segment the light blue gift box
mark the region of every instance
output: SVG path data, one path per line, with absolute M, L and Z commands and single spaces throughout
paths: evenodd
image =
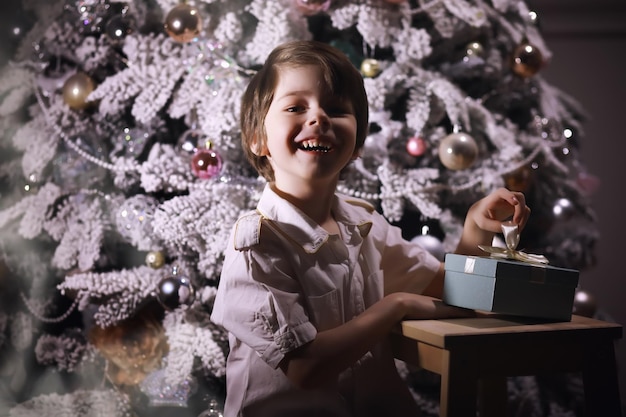
M 445 279 L 442 299 L 447 304 L 460 307 L 497 313 L 570 322 L 575 294 L 580 271 L 547 265 L 496 258 L 459 255 L 448 253 L 445 258 Z

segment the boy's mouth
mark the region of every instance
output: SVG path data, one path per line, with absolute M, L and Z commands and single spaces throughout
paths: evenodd
M 298 148 L 305 151 L 320 152 L 328 152 L 332 150 L 332 145 L 328 142 L 323 141 L 316 139 L 307 140 L 303 141 L 298 144 Z

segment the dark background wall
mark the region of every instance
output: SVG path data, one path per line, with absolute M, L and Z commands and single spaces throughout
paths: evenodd
M 539 14 L 539 22 L 547 46 L 552 52 L 551 61 L 542 73 L 549 82 L 577 99 L 587 111 L 591 118 L 584 124 L 585 136 L 581 142 L 583 163 L 587 166 L 589 172 L 600 179 L 600 185 L 592 197 L 592 203 L 599 220 L 600 235 L 597 266 L 581 273 L 580 283 L 582 288 L 594 296 L 598 306 L 620 324 L 626 324 L 626 269 L 624 265 L 626 245 L 626 148 L 626 49 L 626 0 L 531 0 L 528 6 Z M 618 342 L 617 349 L 622 405 L 626 411 L 626 340 Z
M 529 7 L 539 14 L 539 20 L 547 47 L 552 51 L 552 59 L 542 73 L 550 82 L 578 100 L 591 116 L 585 127 L 585 135 L 582 141 L 582 158 L 590 173 L 598 177 L 601 182 L 593 197 L 593 206 L 598 216 L 601 236 L 598 248 L 598 263 L 596 267 L 581 273 L 581 286 L 595 297 L 598 306 L 619 324 L 626 324 L 626 241 L 626 127 L 626 0 L 529 0 Z M 5 62 L 12 48 L 12 35 L 9 30 L 15 22 L 15 7 L 19 0 L 0 0 L 0 65 Z M 622 404 L 626 406 L 626 340 L 618 343 L 617 350 L 622 398 Z

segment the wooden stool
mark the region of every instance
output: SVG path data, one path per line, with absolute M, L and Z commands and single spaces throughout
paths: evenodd
M 570 322 L 547 322 L 524 318 L 491 314 L 473 318 L 434 320 L 411 320 L 403 321 L 396 332 L 392 333 L 391 340 L 396 358 L 441 375 L 440 417 L 475 416 L 478 408 L 482 417 L 506 417 L 507 376 L 532 375 L 560 372 L 582 372 L 585 394 L 586 415 L 590 417 L 611 417 L 622 416 L 620 402 L 616 361 L 614 347 L 616 340 L 622 337 L 622 325 L 574 315 Z

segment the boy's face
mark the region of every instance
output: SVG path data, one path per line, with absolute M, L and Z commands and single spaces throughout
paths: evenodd
M 256 154 L 268 156 L 274 172 L 276 185 L 283 190 L 293 189 L 297 190 L 304 185 L 337 179 L 342 169 L 353 159 L 357 157 L 356 142 L 356 121 L 351 103 L 330 95 L 324 85 L 319 68 L 312 66 L 279 68 L 279 79 L 272 102 L 265 119 L 266 145 L 263 149 L 256 149 Z

